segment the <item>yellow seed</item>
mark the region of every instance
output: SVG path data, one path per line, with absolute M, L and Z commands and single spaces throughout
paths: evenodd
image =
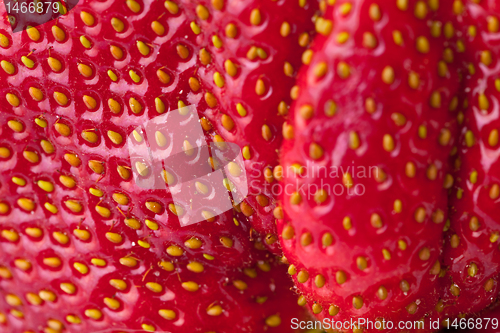
M 34 67 L 35 63 L 35 62 L 26 56 L 22 56 L 21 59 L 21 60 L 26 67 L 30 68 L 30 69 Z
M 309 273 L 307 271 L 303 270 L 301 270 L 297 275 L 297 281 L 300 283 L 305 283 L 309 278 Z
M 109 232 L 108 231 L 105 235 L 107 239 L 113 243 L 117 244 L 122 242 L 123 240 L 122 236 L 120 234 Z
M 189 282 L 184 282 L 182 283 L 182 287 L 186 290 L 191 292 L 195 292 L 199 289 L 199 285 L 197 283 L 192 281 L 187 281 Z
M 286 37 L 290 34 L 291 30 L 291 27 L 289 23 L 285 21 L 285 22 L 282 23 L 280 30 L 280 34 L 282 37 Z
M 18 306 L 22 305 L 22 303 L 21 299 L 17 296 L 13 294 L 7 294 L 5 297 L 6 303 L 14 307 L 14 306 Z
M 416 42 L 416 46 L 417 50 L 421 53 L 428 53 L 430 49 L 430 45 L 428 40 L 426 37 L 422 36 L 421 36 L 417 38 Z
M 13 261 L 15 262 L 14 263 L 17 268 L 23 271 L 25 271 L 29 270 L 32 266 L 30 262 L 28 260 L 24 259 L 17 259 Z
M 6 96 L 6 100 L 7 98 L 8 103 L 15 107 L 18 107 L 20 104 L 20 100 L 16 95 L 11 93 L 7 93 Z
M 36 238 L 38 238 L 42 236 L 42 230 L 40 228 L 34 227 L 29 227 L 25 229 L 25 233 L 31 237 Z
M 121 305 L 119 301 L 113 298 L 112 298 L 107 297 L 103 299 L 104 304 L 109 308 L 113 310 L 115 310 L 119 308 L 120 306 Z
M 167 253 L 172 256 L 182 256 L 184 253 L 184 251 L 179 247 L 175 245 L 170 245 L 166 250 Z
M 107 134 L 109 139 L 110 139 L 114 144 L 119 145 L 123 142 L 123 138 L 119 133 L 109 130 L 108 130 Z
M 204 271 L 204 267 L 201 263 L 195 262 L 190 262 L 187 266 L 187 268 L 191 271 L 196 273 L 200 273 Z
M 474 135 L 471 130 L 468 130 L 465 134 L 465 141 L 468 148 L 472 147 L 475 143 L 475 139 Z
M 428 260 L 430 257 L 430 250 L 426 247 L 423 248 L 423 249 L 419 251 L 419 258 L 424 261 Z
M 27 29 L 26 29 L 28 36 L 31 40 L 35 41 L 35 42 L 39 40 L 41 36 L 40 33 L 37 28 L 30 26 L 29 25 Z
M 127 7 L 134 13 L 136 13 L 140 12 L 141 8 L 140 4 L 134 0 L 126 0 Z
M 387 84 L 391 84 L 394 82 L 395 78 L 395 74 L 393 69 L 391 66 L 387 66 L 383 69 L 382 74 L 382 81 Z
M 261 23 L 262 19 L 261 14 L 259 10 L 260 9 L 253 9 L 250 14 L 250 23 L 253 25 L 258 25 Z
M 141 41 L 137 41 L 136 45 L 139 51 L 143 56 L 147 56 L 150 52 L 150 47 L 148 45 Z
M 133 82 L 134 81 L 135 83 L 139 83 L 141 79 L 140 75 L 138 74 L 133 70 L 129 70 L 129 75 Z M 133 113 L 137 113 L 139 112 L 135 112 Z
M 82 210 L 82 205 L 78 202 L 74 200 L 68 200 L 64 202 L 67 208 L 73 212 L 76 213 L 80 213 Z
M 453 12 L 457 15 L 461 15 L 463 12 L 465 7 L 461 0 L 455 0 L 453 3 Z
M 369 8 L 369 15 L 371 19 L 375 21 L 379 21 L 381 18 L 381 13 L 380 9 L 378 5 L 373 3 Z
M 84 275 L 88 273 L 89 269 L 87 265 L 84 264 L 79 262 L 75 262 L 73 265 L 74 268 L 79 272 Z
M 19 133 L 23 131 L 24 130 L 24 126 L 20 121 L 14 120 L 9 120 L 7 123 L 9 128 L 15 132 Z
M 52 33 L 56 41 L 61 42 L 66 38 L 66 35 L 64 31 L 59 27 L 57 25 L 53 25 L 51 31 L 52 29 Z
M 375 36 L 371 33 L 369 32 L 365 32 L 363 35 L 363 46 L 367 48 L 372 49 L 376 47 L 377 45 L 377 40 Z
M 164 35 L 165 31 L 165 29 L 163 25 L 159 22 L 158 21 L 154 21 L 151 23 L 151 27 L 152 29 L 156 34 L 160 36 Z
M 175 311 L 166 309 L 160 309 L 158 312 L 162 318 L 169 320 L 174 320 L 176 318 L 176 314 Z
M 490 189 L 489 194 L 490 198 L 494 200 L 498 198 L 500 195 L 500 186 L 498 184 L 494 184 Z
M 493 129 L 490 133 L 488 138 L 488 142 L 491 147 L 493 147 L 497 145 L 499 141 L 499 133 L 497 129 Z
M 23 150 L 23 157 L 28 161 L 31 163 L 38 163 L 40 159 L 38 154 L 37 153 L 33 151 L 29 151 L 25 150 L 24 152 Z
M 350 75 L 350 68 L 348 64 L 342 61 L 340 61 L 337 66 L 337 74 L 338 74 L 340 78 L 345 79 L 349 77 Z
M 325 36 L 328 36 L 331 32 L 333 28 L 333 23 L 331 20 L 325 19 L 320 17 L 320 18 L 317 19 L 315 23 L 315 31 Z
M 157 293 L 159 293 L 163 291 L 163 287 L 158 283 L 152 282 L 148 282 L 147 284 L 146 282 L 146 287 L 151 291 Z
M 424 221 L 426 217 L 426 212 L 424 208 L 423 207 L 419 207 L 415 212 L 414 217 L 417 222 L 420 223 L 424 222 Z
M 93 15 L 87 12 L 83 11 L 81 11 L 80 16 L 81 20 L 83 21 L 85 25 L 89 26 L 93 26 L 95 22 L 95 19 Z
M 64 154 L 64 159 L 72 166 L 77 167 L 79 166 L 81 162 L 79 158 L 75 154 L 71 154 L 67 153 L 69 154 Z
M 14 74 L 15 72 L 15 68 L 13 64 L 5 60 L 2 60 L 0 63 L 0 65 L 5 72 L 10 75 Z
M 99 267 L 103 267 L 106 266 L 106 261 L 103 259 L 96 258 L 92 258 L 91 261 L 92 264 Z
M 487 96 L 483 94 L 479 94 L 478 99 L 478 104 L 480 109 L 483 110 L 488 110 L 489 108 L 489 102 Z
M 207 8 L 201 4 L 196 7 L 196 13 L 198 17 L 202 20 L 207 20 L 209 16 L 209 12 Z
M 80 74 L 86 78 L 88 78 L 92 76 L 93 75 L 93 71 L 91 67 L 87 65 L 80 63 L 77 65 L 78 71 L 79 69 Z
M 390 152 L 394 150 L 395 146 L 394 140 L 391 135 L 387 134 L 385 134 L 383 138 L 383 148 L 388 152 Z
M 80 42 L 84 48 L 89 49 L 92 47 L 92 43 L 91 42 L 87 37 L 82 35 L 81 37 L 80 35 Z
M 74 229 L 73 231 L 73 235 L 79 239 L 83 241 L 85 241 L 89 239 L 90 237 L 90 233 L 86 230 L 78 229 Z
M 408 0 L 397 0 L 397 5 L 398 9 L 403 10 L 401 11 L 406 11 L 408 8 Z
M 62 263 L 60 259 L 56 257 L 49 257 L 47 258 L 43 258 L 43 264 L 50 267 L 55 268 L 60 267 Z
M 493 33 L 498 32 L 500 28 L 500 24 L 498 19 L 496 17 L 492 16 L 488 16 L 487 19 L 488 27 L 488 31 Z
M 134 114 L 139 114 L 142 110 L 142 106 L 141 104 L 136 98 L 132 97 L 129 100 L 129 106 L 131 110 Z
M 420 19 L 424 19 L 427 15 L 428 11 L 426 3 L 423 1 L 418 1 L 415 6 L 414 13 L 415 17 L 419 18 Z
M 56 241 L 63 245 L 67 244 L 69 241 L 69 237 L 65 234 L 59 231 L 55 231 L 57 232 L 53 232 L 52 235 Z
M 402 33 L 400 31 L 396 30 L 394 31 L 393 32 L 393 40 L 396 45 L 401 45 L 403 44 L 403 40 Z
M 35 208 L 35 204 L 31 199 L 25 198 L 20 198 L 17 200 L 17 204 L 23 209 L 27 211 L 33 211 Z
M 12 230 L 2 230 L 1 235 L 4 238 L 11 242 L 15 242 L 19 240 L 19 235 L 16 231 Z
M 383 256 L 385 260 L 390 260 L 391 258 L 391 254 L 389 250 L 385 249 L 383 249 L 382 252 Z
M 25 295 L 28 302 L 33 305 L 37 306 L 41 305 L 43 301 L 42 300 L 40 296 L 34 293 L 28 293 Z
M 90 143 L 96 143 L 99 139 L 98 135 L 93 131 L 95 130 L 86 130 L 82 131 L 81 135 L 83 139 Z
M 164 4 L 165 8 L 173 15 L 176 15 L 178 13 L 179 9 L 178 5 L 175 3 L 171 1 L 167 0 Z
M 266 318 L 265 322 L 267 326 L 272 327 L 277 327 L 281 324 L 281 320 L 280 316 L 276 314 L 277 315 L 272 315 Z
M 120 264 L 124 265 L 124 266 L 132 268 L 133 267 L 137 266 L 138 263 L 137 260 L 131 257 L 124 257 L 119 259 Z
M 98 320 L 102 317 L 102 313 L 100 310 L 96 309 L 86 309 L 84 313 L 87 317 L 94 320 Z

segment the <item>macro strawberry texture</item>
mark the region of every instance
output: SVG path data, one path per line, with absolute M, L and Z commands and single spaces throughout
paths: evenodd
M 60 17 L 39 25 L 0 9 L 0 314 L 0 332 L 255 332 L 293 332 L 292 322 L 368 320 L 384 324 L 378 328 L 356 325 L 341 328 L 342 332 L 438 331 L 428 323 L 437 320 L 443 328 L 459 319 L 496 317 L 500 280 L 500 220 L 499 107 L 500 4 L 492 0 L 166 0 L 80 0 L 59 8 Z M 221 153 L 235 148 L 241 153 L 242 165 L 230 161 L 223 183 L 228 192 L 223 194 L 201 180 L 191 184 L 194 163 L 215 174 L 224 166 Z M 242 173 L 249 193 L 241 203 L 235 195 Z M 182 120 L 174 129 L 160 122 L 172 113 Z M 173 165 L 159 161 L 171 151 L 181 151 Z M 227 196 L 232 208 L 221 212 L 217 199 Z M 201 131 L 196 136 L 187 132 L 194 119 Z M 185 225 L 182 220 L 194 214 L 202 222 Z M 399 322 L 413 322 L 413 328 L 397 328 Z M 203 143 L 220 151 L 202 151 Z M 148 161 L 142 150 L 156 156 Z M 178 200 L 180 191 L 191 198 Z

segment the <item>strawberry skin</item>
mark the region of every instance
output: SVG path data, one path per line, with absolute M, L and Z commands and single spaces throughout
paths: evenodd
M 259 233 L 255 233 L 240 206 L 199 223 L 181 228 L 178 216 L 190 206 L 175 206 L 170 188 L 158 190 L 141 187 L 133 174 L 143 171 L 131 158 L 127 145 L 129 135 L 138 142 L 147 141 L 150 148 L 162 141 L 148 136 L 139 128 L 154 118 L 187 105 L 195 106 L 200 115 L 205 142 L 222 145 L 224 141 L 207 118 L 216 99 L 198 74 L 200 66 L 207 66 L 206 54 L 198 43 L 190 15 L 181 2 L 129 1 L 83 1 L 73 10 L 56 20 L 18 34 L 11 34 L 6 19 L 0 23 L 0 78 L 4 83 L 0 89 L 0 281 L 1 299 L 0 331 L 13 332 L 48 327 L 47 331 L 59 331 L 62 324 L 68 332 L 93 331 L 112 327 L 179 332 L 219 330 L 229 332 L 235 327 L 243 331 L 288 330 L 289 316 L 299 316 L 302 309 L 288 301 L 290 285 L 274 266 L 271 254 L 264 250 Z M 256 266 L 269 273 L 247 281 L 248 291 L 242 292 L 232 285 L 235 280 L 249 279 L 241 273 Z M 127 293 L 117 292 L 110 284 L 110 278 L 127 281 Z M 158 309 L 172 309 L 180 320 L 170 321 L 158 313 Z M 192 293 L 180 284 L 191 281 L 201 287 Z M 159 297 L 147 284 L 154 281 L 163 287 Z M 207 199 L 207 211 L 216 211 L 213 203 Z M 206 314 L 212 302 L 221 306 Z M 171 175 L 180 183 L 181 173 Z M 196 191 L 178 184 L 183 191 Z
M 232 1 L 214 6 L 207 0 L 191 2 L 185 7 L 201 30 L 196 38 L 198 44 L 206 47 L 207 51 L 214 55 L 211 65 L 199 67 L 198 75 L 204 83 L 202 90 L 211 92 L 220 104 L 202 113 L 226 141 L 238 144 L 242 150 L 248 177 L 249 194 L 242 206 L 243 213 L 248 216 L 253 228 L 259 233 L 266 236 L 265 241 L 274 252 L 279 253 L 273 209 L 275 208 L 275 196 L 272 191 L 278 184 L 271 173 L 278 161 L 278 151 L 282 142 L 282 126 L 291 101 L 290 90 L 294 84 L 296 73 L 301 63 L 301 55 L 310 40 L 310 32 L 315 30 L 311 19 L 319 4 L 315 1 L 289 1 L 283 2 L 265 1 L 253 1 L 250 7 L 248 2 Z M 209 9 L 206 13 L 202 8 Z
M 451 9 L 451 2 L 441 1 L 438 9 L 421 1 L 374 3 L 370 1 L 337 2 L 327 7 L 325 15 L 316 21 L 317 35 L 310 50 L 302 56 L 306 64 L 298 77 L 297 98 L 291 112 L 292 118 L 285 128 L 294 137 L 284 142 L 282 149 L 283 188 L 282 204 L 286 217 L 278 224 L 285 256 L 291 264 L 289 270 L 298 288 L 317 317 L 339 320 L 362 317 L 374 320 L 382 318 L 387 320 L 420 319 L 436 305 L 438 298 L 438 276 L 441 270 L 442 235 L 447 215 L 450 166 L 449 157 L 456 133 L 458 77 L 453 67 L 453 50 L 444 47 L 444 37 L 440 30 L 444 23 L 436 20 Z
M 444 264 L 448 267 L 447 275 L 443 280 L 443 300 L 436 309 L 446 318 L 479 311 L 494 302 L 499 289 L 498 276 L 500 269 L 500 256 L 498 237 L 500 230 L 500 206 L 498 202 L 500 178 L 500 166 L 498 136 L 500 124 L 497 101 L 500 94 L 498 77 L 500 73 L 496 66 L 500 47 L 496 34 L 500 17 L 500 7 L 497 3 L 485 1 L 478 4 L 471 1 L 459 12 L 455 12 L 462 32 L 460 41 L 465 49 L 463 59 L 465 75 L 464 97 L 466 101 L 458 119 L 461 127 L 455 164 L 456 171 L 454 176 L 456 183 L 450 198 L 451 223 L 445 239 Z

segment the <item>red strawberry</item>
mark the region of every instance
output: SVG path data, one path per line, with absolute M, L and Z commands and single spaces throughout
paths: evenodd
M 295 304 L 295 297 L 289 290 L 291 282 L 285 275 L 285 267 L 266 262 L 259 263 L 257 267 L 248 267 L 243 272 L 224 268 L 205 267 L 194 260 L 187 265 L 162 262 L 163 268 L 147 250 L 141 249 L 134 254 L 139 258 L 144 258 L 135 270 L 121 264 L 117 260 L 126 253 L 118 250 L 113 253 L 82 253 L 67 262 L 63 257 L 61 266 L 53 268 L 35 264 L 27 275 L 14 269 L 1 268 L 0 311 L 0 332 L 24 332 L 28 330 L 50 332 L 91 332 L 114 329 L 119 330 L 131 329 L 147 331 L 189 332 L 202 331 L 232 332 L 236 330 L 244 332 L 288 332 L 292 318 L 306 319 L 304 310 Z M 107 262 L 106 266 L 100 267 L 90 264 L 94 255 Z M 37 252 L 23 253 L 25 257 L 37 256 Z M 42 241 L 48 248 L 54 245 Z M 133 257 L 127 257 L 130 262 Z
M 436 309 L 446 318 L 479 311 L 492 303 L 497 296 L 499 288 L 498 277 L 500 270 L 500 252 L 498 248 L 500 227 L 500 206 L 497 199 L 500 195 L 500 166 L 498 138 L 500 119 L 497 100 L 500 95 L 499 74 L 497 57 L 500 53 L 500 45 L 496 36 L 499 29 L 500 5 L 486 1 L 479 4 L 469 1 L 466 7 L 461 7 L 457 19 L 462 28 L 461 41 L 465 48 L 464 61 L 466 74 L 465 91 L 465 107 L 459 118 L 461 133 L 455 165 L 457 171 L 455 175 L 456 185 L 451 196 L 451 223 L 445 239 L 444 264 L 448 266 L 447 275 L 443 281 L 443 300 Z
M 178 280 L 177 272 L 156 274 L 158 265 L 169 269 L 173 265 L 189 276 L 189 265 L 197 261 L 194 270 L 204 269 L 214 277 L 200 277 L 197 283 L 209 285 L 219 291 L 221 281 L 235 279 L 235 269 L 244 269 L 263 262 L 270 256 L 258 241 L 253 240 L 254 233 L 243 214 L 231 210 L 217 216 L 216 198 L 208 196 L 200 199 L 207 204 L 206 221 L 184 227 L 178 224 L 184 214 L 191 213 L 191 202 L 173 202 L 177 190 L 203 196 L 204 188 L 186 186 L 183 178 L 191 163 L 199 158 L 208 169 L 217 164 L 217 158 L 201 160 L 201 152 L 189 160 L 189 148 L 215 141 L 221 146 L 221 139 L 206 119 L 200 120 L 205 131 L 194 141 L 176 137 L 148 135 L 148 127 L 154 119 L 191 103 L 203 115 L 216 98 L 206 92 L 204 82 L 198 73 L 201 62 L 198 58 L 200 47 L 197 43 L 189 17 L 181 3 L 130 0 L 122 2 L 85 1 L 58 20 L 12 35 L 5 20 L 0 25 L 0 78 L 4 83 L 0 90 L 0 180 L 0 228 L 1 268 L 0 290 L 17 295 L 25 305 L 22 310 L 25 319 L 15 319 L 16 310 L 2 299 L 0 304 L 8 314 L 8 324 L 20 329 L 39 316 L 44 324 L 53 315 L 70 327 L 69 311 L 75 312 L 85 325 L 90 325 L 85 318 L 86 307 L 99 308 L 104 315 L 91 330 L 121 323 L 139 330 L 145 315 L 162 304 L 145 293 L 134 299 L 134 294 L 120 299 L 124 312 L 103 310 L 103 296 L 115 294 L 104 277 L 111 273 L 129 279 L 142 291 L 149 277 L 164 283 L 163 276 Z M 187 152 L 178 162 L 180 169 L 171 170 L 168 176 L 146 160 L 138 160 L 143 150 L 128 151 L 142 145 L 158 156 L 163 141 L 178 150 L 182 148 Z M 244 308 L 238 322 L 227 321 L 227 325 L 249 330 L 263 329 L 263 320 L 272 313 L 247 310 L 246 297 L 260 293 L 250 292 L 234 300 Z M 190 331 L 195 329 L 212 330 L 214 322 L 196 316 L 193 304 L 199 301 L 216 301 L 194 295 L 190 299 L 173 287 L 174 294 L 183 295 L 179 310 L 192 313 L 192 329 L 174 326 L 169 330 Z M 53 291 L 57 299 L 55 305 L 29 306 L 25 293 L 37 293 L 46 288 Z M 151 189 L 147 181 L 163 182 L 169 181 L 169 188 Z M 74 288 L 66 282 L 74 284 L 75 296 L 63 295 Z M 144 310 L 129 311 L 136 305 Z M 172 295 L 165 291 L 164 302 Z M 129 134 L 135 142 L 127 143 Z M 268 284 L 264 279 L 257 284 Z M 274 311 L 279 306 L 271 303 Z
M 199 28 L 197 43 L 214 56 L 211 65 L 200 67 L 198 74 L 204 83 L 202 90 L 210 92 L 216 97 L 218 104 L 202 113 L 210 121 L 225 140 L 238 144 L 242 150 L 249 179 L 250 193 L 242 207 L 243 213 L 248 216 L 253 227 L 260 233 L 266 235 L 266 242 L 276 253 L 278 247 L 273 213 L 277 184 L 271 172 L 277 163 L 278 151 L 282 141 L 282 126 L 291 100 L 290 91 L 295 81 L 295 75 L 301 63 L 301 55 L 310 40 L 309 32 L 315 29 L 311 19 L 318 5 L 316 1 L 292 1 L 284 2 L 262 1 L 245 2 L 231 1 L 225 4 L 221 1 L 204 1 L 192 2 L 187 8 Z
M 449 1 L 434 2 L 406 1 L 376 3 L 362 0 L 347 2 L 341 1 L 327 7 L 325 15 L 315 22 L 319 34 L 314 40 L 312 49 L 302 56 L 307 63 L 298 79 L 298 97 L 292 109 L 292 121 L 284 128 L 295 135 L 283 144 L 282 165 L 284 178 L 282 204 L 287 215 L 279 228 L 286 258 L 290 263 L 289 272 L 317 317 L 338 320 L 357 318 L 394 320 L 419 320 L 437 304 L 443 227 L 447 218 L 447 189 L 452 185 L 449 181 L 449 154 L 455 142 L 458 78 L 453 66 L 453 51 L 444 46 L 443 22 L 437 20 L 453 6 Z

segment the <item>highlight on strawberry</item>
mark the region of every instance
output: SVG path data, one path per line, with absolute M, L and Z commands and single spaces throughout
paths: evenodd
M 91 0 L 72 1 L 4 0 L 0 7 L 0 333 L 113 332 L 357 332 L 437 332 L 444 329 L 497 331 L 498 325 L 500 266 L 500 4 L 492 0 Z

